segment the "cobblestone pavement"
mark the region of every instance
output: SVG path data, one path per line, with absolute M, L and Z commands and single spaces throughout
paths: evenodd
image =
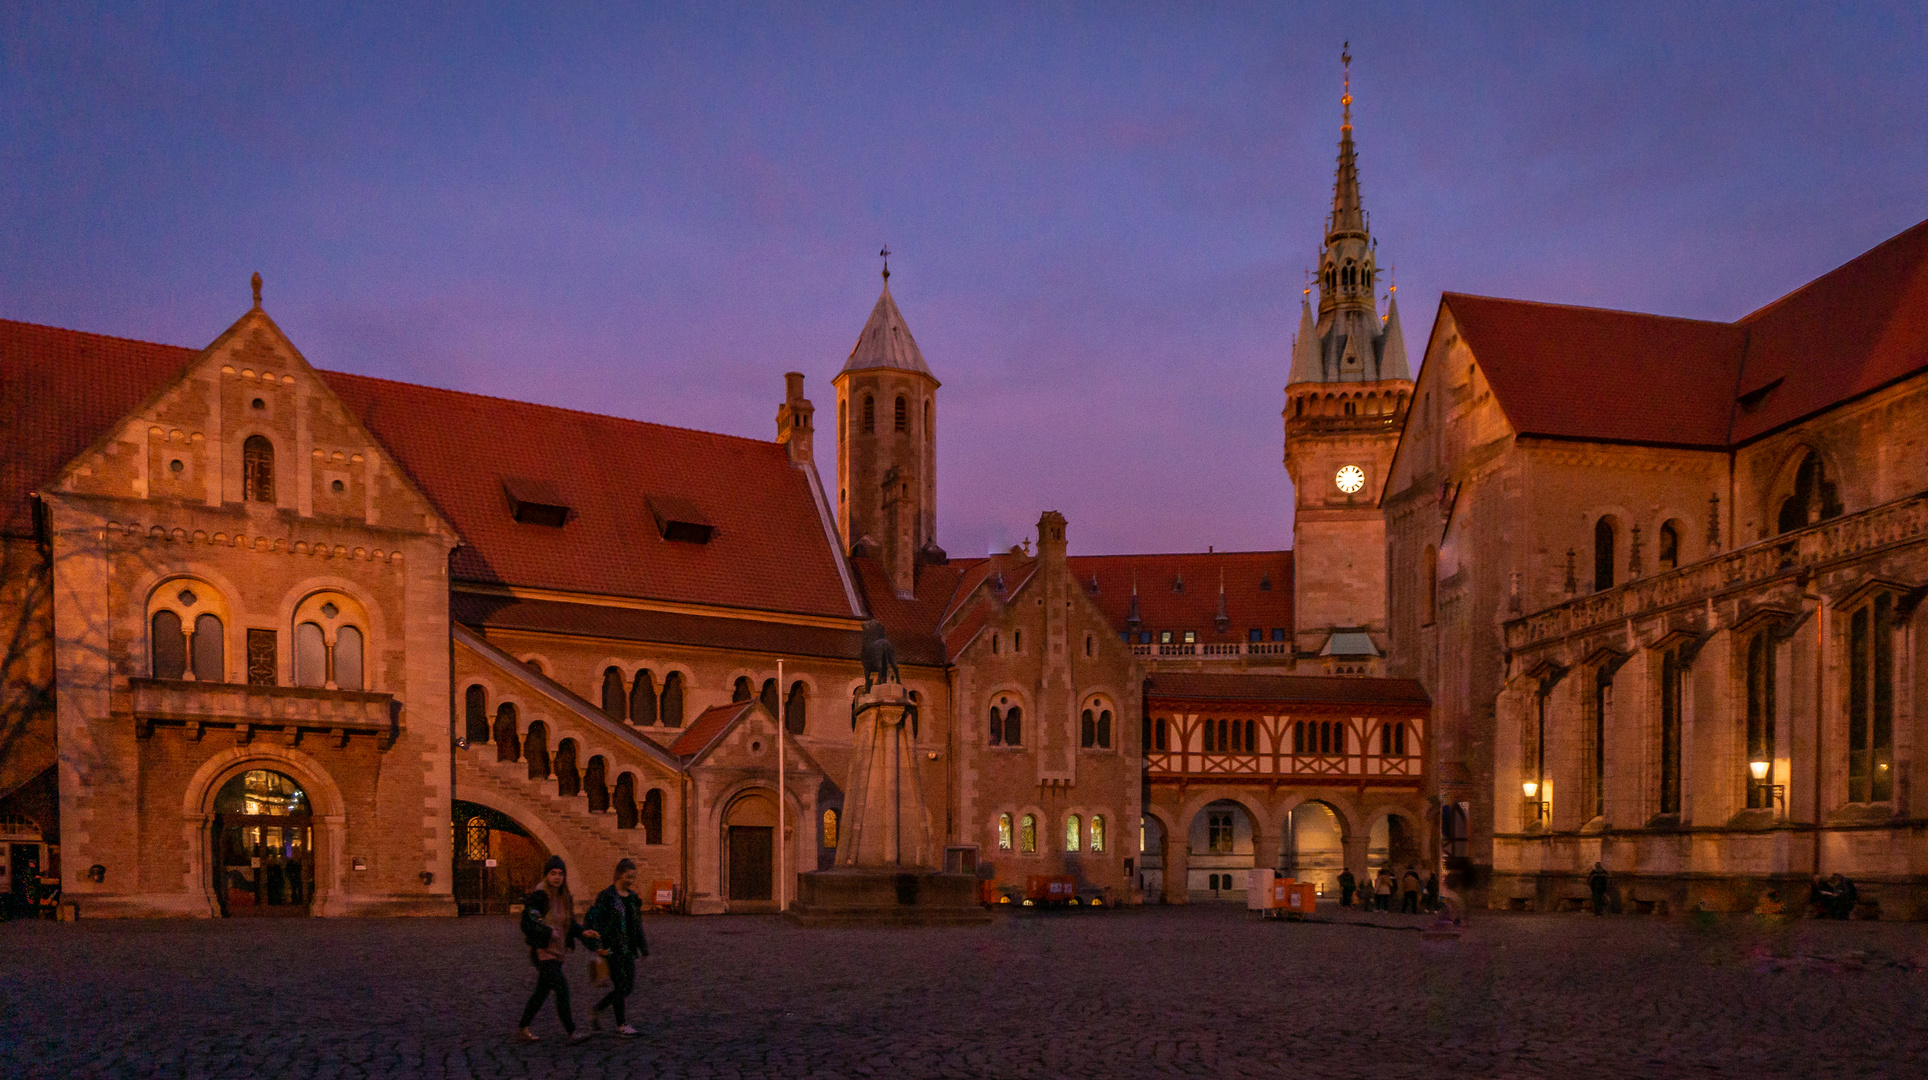
M 1752 920 L 1520 915 L 1478 916 L 1459 942 L 1422 942 L 1415 920 L 1377 915 L 1375 925 L 1263 923 L 1235 907 L 1003 914 L 987 928 L 802 930 L 768 917 L 653 919 L 636 1013 L 644 1038 L 565 1044 L 551 1008 L 536 1022 L 542 1043 L 518 1046 L 508 1036 L 534 977 L 511 919 L 17 923 L 0 926 L 0 1076 L 9 1077 L 793 1077 L 1135 1077 L 1925 1076 L 1928 1064 L 1928 926 L 1876 923 L 1763 925 Z M 569 963 L 579 1023 L 590 995 L 581 958 Z

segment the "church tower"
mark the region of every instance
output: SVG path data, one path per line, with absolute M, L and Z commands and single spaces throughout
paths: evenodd
M 913 594 L 917 562 L 944 562 L 946 555 L 935 543 L 935 394 L 940 384 L 931 373 L 888 288 L 888 264 L 884 264 L 884 288 L 847 361 L 833 382 L 837 395 L 837 525 L 847 552 L 880 559 L 895 590 L 903 597 Z
M 1384 482 L 1410 405 L 1413 388 L 1393 289 L 1383 318 L 1378 312 L 1376 248 L 1362 204 L 1351 117 L 1350 56 L 1347 52 L 1343 116 L 1333 200 L 1321 252 L 1316 319 L 1306 288 L 1286 392 L 1284 458 L 1295 492 L 1294 538 L 1295 646 L 1314 672 L 1378 673 L 1386 639 L 1385 525 L 1380 505 Z

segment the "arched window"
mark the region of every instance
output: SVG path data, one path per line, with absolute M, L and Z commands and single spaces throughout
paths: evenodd
M 1095 854 L 1104 852 L 1106 848 L 1106 819 L 1101 815 L 1093 815 L 1090 820 L 1089 831 L 1089 850 Z
M 794 735 L 800 735 L 805 732 L 807 725 L 807 691 L 804 683 L 800 680 L 793 682 L 784 704 L 783 719 L 785 730 Z
M 244 498 L 249 501 L 258 501 L 271 504 L 275 503 L 274 470 L 274 451 L 271 443 L 265 436 L 255 435 L 247 438 L 243 445 L 243 464 Z
M 1003 719 L 1001 710 L 994 705 L 990 711 L 990 718 L 988 726 L 989 745 L 994 746 L 1002 745 L 1003 737 Z
M 1657 562 L 1659 569 L 1663 571 L 1676 569 L 1679 564 L 1679 530 L 1674 522 L 1670 521 L 1662 524 L 1659 534 Z
M 774 719 L 779 721 L 782 717 L 778 685 L 774 677 L 765 680 L 761 688 L 760 701 Z
M 487 694 L 485 688 L 479 684 L 471 684 L 465 692 L 465 737 L 471 745 L 487 743 L 490 737 L 490 731 L 487 713 Z
M 867 394 L 863 400 L 862 430 L 865 434 L 873 433 L 875 429 L 875 414 L 874 399 Z
M 1431 625 L 1436 621 L 1438 582 L 1438 556 L 1436 548 L 1429 545 L 1424 550 L 1422 560 L 1422 575 L 1420 603 L 1422 625 Z
M 467 862 L 481 862 L 489 857 L 490 847 L 490 830 L 487 820 L 479 815 L 468 819 L 465 826 L 464 854 Z
M 342 626 L 337 629 L 333 654 L 336 686 L 341 690 L 364 690 L 364 651 L 362 631 L 355 626 Z
M 662 789 L 652 787 L 645 793 L 641 810 L 641 825 L 644 831 L 646 844 L 655 845 L 662 845 L 664 796 Z
M 1075 813 L 1067 817 L 1065 824 L 1065 852 L 1076 852 L 1081 850 L 1082 828 L 1082 818 Z
M 494 727 L 494 740 L 498 749 L 498 761 L 507 762 L 517 761 L 521 757 L 517 724 L 517 708 L 511 703 L 504 702 L 499 706 Z
M 834 850 L 839 844 L 839 817 L 837 808 L 827 808 L 823 811 L 822 820 L 822 845 L 825 849 Z
M 150 630 L 151 674 L 156 679 L 179 680 L 185 675 L 187 666 L 186 640 L 180 615 L 171 610 L 160 610 L 153 615 Z
M 664 727 L 681 728 L 684 717 L 684 682 L 682 673 L 673 671 L 665 675 L 661 697 L 660 718 Z
M 997 844 L 998 850 L 1009 851 L 1013 849 L 1013 822 L 1012 815 L 1008 813 L 1001 813 L 998 818 L 997 825 Z
M 633 829 L 637 827 L 639 819 L 638 808 L 635 796 L 635 779 L 632 773 L 624 772 L 618 778 L 614 794 L 614 804 L 618 829 Z
M 1093 656 L 1094 648 L 1094 636 L 1089 633 L 1085 635 L 1084 643 L 1085 649 L 1085 655 L 1089 657 Z
M 584 783 L 589 810 L 593 813 L 602 813 L 608 811 L 610 804 L 610 794 L 606 778 L 607 765 L 605 760 L 600 754 L 591 758 L 585 772 Z
M 1611 518 L 1603 517 L 1596 522 L 1594 533 L 1594 591 L 1610 589 L 1614 586 L 1616 528 Z
M 751 681 L 747 676 L 739 676 L 733 684 L 732 697 L 732 703 L 738 703 L 748 701 L 753 697 L 753 693 Z
M 192 645 L 192 664 L 195 680 L 220 683 L 225 681 L 225 647 L 223 625 L 220 619 L 212 614 L 201 614 L 194 621 L 194 635 Z
M 1094 711 L 1088 708 L 1082 711 L 1081 722 L 1081 748 L 1093 748 L 1096 744 L 1096 723 Z
M 927 399 L 924 404 L 924 432 L 927 443 L 934 442 L 933 407 L 931 401 Z
M 1022 746 L 1022 720 L 1021 709 L 1017 706 L 1011 706 L 1006 712 L 1004 722 L 1004 744 L 1010 746 Z
M 1777 517 L 1778 532 L 1786 532 L 1839 515 L 1844 510 L 1836 495 L 1836 486 L 1826 475 L 1825 464 L 1818 455 L 1810 451 L 1804 458 L 1796 473 L 1793 492 L 1782 500 Z
M 1112 713 L 1108 710 L 1100 710 L 1097 727 L 1097 744 L 1100 749 L 1111 749 Z
M 1895 694 L 1894 629 L 1894 603 L 1891 595 L 1883 591 L 1856 609 L 1850 617 L 1848 711 L 1848 801 L 1853 803 L 1886 802 L 1894 798 L 1893 729 Z
M 652 674 L 647 668 L 638 672 L 631 687 L 629 702 L 629 717 L 631 723 L 641 726 L 654 726 L 657 722 L 657 698 Z
M 580 771 L 578 765 L 578 745 L 574 739 L 562 739 L 554 755 L 553 770 L 557 780 L 557 792 L 560 797 L 570 798 L 580 795 L 582 788 Z
M 548 779 L 550 774 L 549 752 L 547 746 L 547 731 L 545 722 L 538 720 L 529 724 L 524 739 L 523 756 L 527 765 L 527 777 L 532 780 L 541 780 Z
M 894 430 L 898 432 L 908 432 L 908 409 L 906 399 L 900 395 L 895 399 L 894 416 Z
M 295 629 L 295 686 L 318 688 L 324 686 L 326 681 L 327 653 L 323 629 L 317 622 L 302 622 Z
M 1356 415 L 1356 403 L 1353 399 L 1349 398 L 1344 401 L 1343 408 L 1343 415 L 1349 417 Z
M 609 719 L 620 722 L 627 719 L 627 698 L 621 669 L 611 665 L 604 672 L 601 692 L 602 710 Z
M 1037 821 L 1035 816 L 1031 814 L 1024 814 L 1021 820 L 1019 831 L 1020 854 L 1032 854 L 1037 852 Z
M 1000 643 L 999 634 L 993 633 L 991 640 L 991 650 L 994 656 L 1000 653 Z

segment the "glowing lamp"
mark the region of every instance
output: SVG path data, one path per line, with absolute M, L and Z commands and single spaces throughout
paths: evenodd
M 1539 784 L 1536 780 L 1526 780 L 1522 786 L 1526 798 L 1532 799 L 1538 794 Z
M 1761 782 L 1766 780 L 1770 766 L 1770 762 L 1766 760 L 1754 760 L 1749 763 L 1750 772 L 1754 781 Z

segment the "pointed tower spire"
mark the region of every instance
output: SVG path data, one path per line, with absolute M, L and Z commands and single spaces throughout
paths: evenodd
M 1343 69 L 1342 124 L 1332 203 L 1321 260 L 1319 313 L 1322 317 L 1338 311 L 1360 311 L 1376 316 L 1374 252 L 1360 193 L 1357 158 L 1351 115 L 1349 41 L 1342 55 Z

